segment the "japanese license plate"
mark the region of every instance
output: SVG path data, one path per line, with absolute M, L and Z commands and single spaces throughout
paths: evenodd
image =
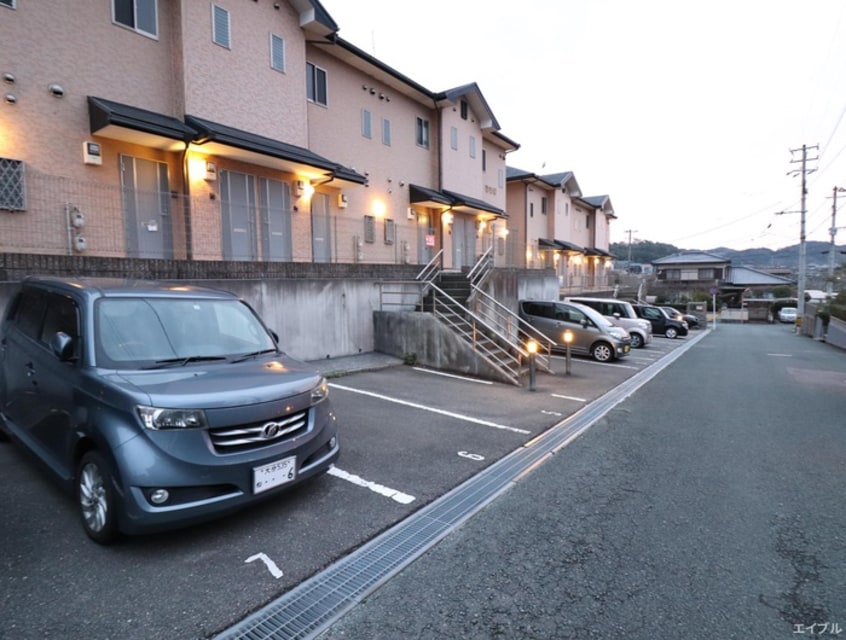
M 254 494 L 257 494 L 292 481 L 296 476 L 296 456 L 292 456 L 274 462 L 253 468 L 253 486 Z

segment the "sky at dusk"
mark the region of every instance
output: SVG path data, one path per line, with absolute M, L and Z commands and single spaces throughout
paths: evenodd
M 520 2 L 456 0 L 432 0 L 416 3 L 399 0 L 321 0 L 340 28 L 340 36 L 433 92 L 477 82 L 504 134 L 521 146 L 508 157 L 508 165 L 541 174 L 572 171 L 586 196 L 609 195 L 617 217 L 611 229 L 611 242 L 645 240 L 670 243 L 686 249 L 781 247 L 798 243 L 801 235 L 801 148 L 807 145 L 806 239 L 830 242 L 833 188 L 846 186 L 846 2 L 842 0 L 720 0 L 697 4 L 672 0 L 524 0 Z M 838 197 L 837 244 L 846 244 L 846 194 Z

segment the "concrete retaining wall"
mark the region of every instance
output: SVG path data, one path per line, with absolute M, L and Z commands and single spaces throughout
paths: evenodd
M 836 318 L 831 318 L 828 327 L 825 338 L 826 343 L 831 344 L 842 349 L 846 349 L 846 322 L 843 321 Z

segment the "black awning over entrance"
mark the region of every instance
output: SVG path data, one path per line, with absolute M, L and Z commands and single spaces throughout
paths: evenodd
M 355 171 L 316 154 L 307 149 L 210 121 L 186 114 L 185 122 L 197 131 L 198 135 L 193 142 L 198 145 L 215 144 L 215 154 L 226 157 L 226 152 L 216 149 L 219 145 L 242 150 L 247 152 L 278 159 L 296 165 L 302 165 L 329 173 L 337 179 L 364 185 L 368 179 Z
M 189 143 L 198 133 L 179 119 L 139 108 L 92 96 L 88 96 L 90 132 L 93 134 L 152 147 L 169 149 L 177 142 Z
M 453 205 L 452 199 L 439 191 L 413 184 L 412 183 L 409 187 L 409 195 L 410 203 L 436 207 L 441 206 L 449 207 Z

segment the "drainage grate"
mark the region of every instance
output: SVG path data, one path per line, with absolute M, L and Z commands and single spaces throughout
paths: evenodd
M 344 613 L 417 558 L 530 471 L 578 436 L 708 334 L 707 330 L 555 426 L 358 549 L 216 637 L 216 640 L 298 640 L 312 638 L 327 628 Z

